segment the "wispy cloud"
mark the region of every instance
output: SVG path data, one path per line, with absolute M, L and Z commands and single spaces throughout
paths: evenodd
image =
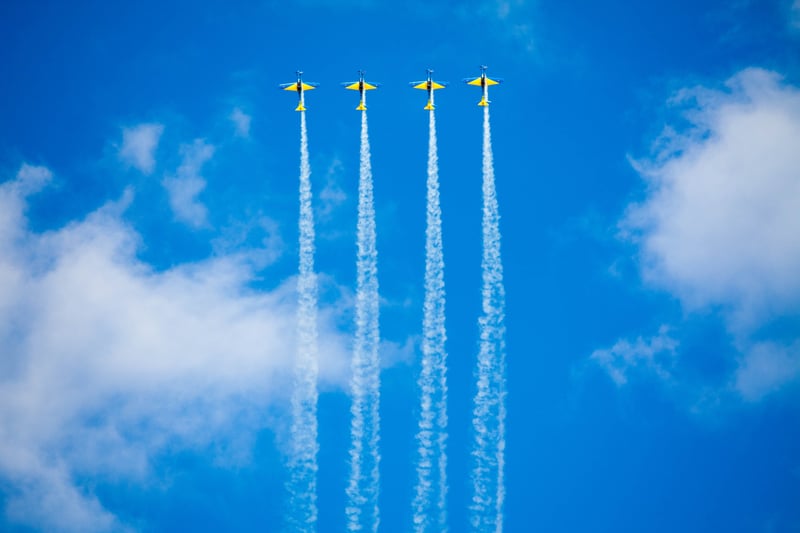
M 337 156 L 333 156 L 326 170 L 322 189 L 318 193 L 315 205 L 315 216 L 318 223 L 318 228 L 317 238 L 322 241 L 336 241 L 346 237 L 355 237 L 352 233 L 342 229 L 342 224 L 336 223 L 338 218 L 342 213 L 342 206 L 347 202 L 348 197 L 341 184 L 345 170 L 342 160 Z
M 236 106 L 229 116 L 234 125 L 236 135 L 243 138 L 249 138 L 250 134 L 250 129 L 252 117 L 244 112 L 241 108 L 237 107 Z
M 774 391 L 778 390 L 784 385 L 800 375 L 800 341 L 796 341 L 789 345 L 769 341 L 754 344 L 742 357 L 734 378 L 734 388 L 745 400 L 755 401 Z
M 724 89 L 694 88 L 682 90 L 670 102 L 681 107 L 691 126 L 682 132 L 667 127 L 650 158 L 633 162 L 635 167 L 648 183 L 646 199 L 630 206 L 620 224 L 622 237 L 639 246 L 642 276 L 648 284 L 677 296 L 688 311 L 703 310 L 719 311 L 741 354 L 735 388 L 747 399 L 755 399 L 800 376 L 800 367 L 795 363 L 797 333 L 763 342 L 763 330 L 774 320 L 795 316 L 800 310 L 800 193 L 800 151 L 796 142 L 800 137 L 800 89 L 785 83 L 777 73 L 754 68 L 741 71 L 726 82 Z
M 513 39 L 529 53 L 533 52 L 536 48 L 537 41 L 531 15 L 529 11 L 522 10 L 528 7 L 531 3 L 524 0 L 487 0 L 484 4 L 488 9 L 493 10 L 499 23 L 505 26 L 509 37 Z
M 45 186 L 52 173 L 45 168 L 24 165 L 15 178 L 0 185 L 0 351 L 0 471 L 7 515 L 13 520 L 47 531 L 125 531 L 125 527 L 90 489 L 77 483 L 77 478 L 92 479 L 91 486 L 152 480 L 155 459 L 177 449 L 210 453 L 218 443 L 233 443 L 234 457 L 225 456 L 223 462 L 246 460 L 255 432 L 269 424 L 266 407 L 287 399 L 286 376 L 291 370 L 295 350 L 294 323 L 296 300 L 293 280 L 288 280 L 269 293 L 247 289 L 254 276 L 251 266 L 234 254 L 157 271 L 135 257 L 143 238 L 122 220 L 129 195 L 61 228 L 40 234 L 28 229 L 25 214 L 28 196 Z M 326 348 L 320 360 L 320 376 L 324 383 L 346 384 L 347 342 L 335 329 L 336 314 L 324 310 L 320 314 L 320 341 Z
M 154 123 L 145 123 L 129 128 L 123 128 L 122 134 L 123 136 L 122 145 L 119 149 L 118 154 L 119 158 L 128 165 L 133 167 L 145 174 L 151 174 L 156 166 L 155 153 L 164 128 L 162 124 Z
M 632 341 L 625 339 L 618 340 L 611 348 L 594 350 L 589 359 L 604 369 L 615 383 L 619 386 L 626 384 L 633 373 L 653 375 L 663 380 L 669 380 L 679 342 L 671 336 L 668 327 L 662 325 L 657 335 L 649 338 L 639 337 Z
M 796 30 L 800 30 L 800 0 L 793 0 L 793 1 L 790 7 L 789 15 L 789 19 L 791 27 Z
M 234 220 L 221 229 L 221 235 L 211 241 L 214 252 L 218 255 L 231 256 L 238 256 L 252 264 L 254 268 L 259 269 L 265 268 L 276 261 L 284 251 L 284 244 L 278 223 L 269 217 L 259 214 L 249 219 L 243 220 Z
M 344 168 L 343 164 L 340 158 L 334 157 L 327 169 L 325 177 L 325 185 L 319 194 L 319 205 L 317 209 L 317 216 L 322 221 L 326 221 L 330 219 L 334 212 L 340 205 L 346 201 L 347 196 L 339 184 L 339 181 Z
M 381 355 L 381 367 L 386 368 L 401 364 L 409 364 L 414 361 L 421 341 L 420 336 L 410 336 L 399 342 L 388 340 L 381 340 L 379 351 Z
M 205 188 L 206 182 L 200 173 L 204 164 L 213 157 L 215 147 L 201 139 L 197 139 L 191 144 L 183 145 L 180 150 L 182 161 L 175 174 L 166 177 L 162 182 L 168 193 L 170 205 L 176 218 L 181 221 L 193 227 L 198 228 L 207 225 L 207 207 L 196 198 Z
M 535 52 L 537 45 L 537 39 L 531 6 L 531 2 L 524 0 L 474 0 L 459 3 L 453 8 L 460 18 L 467 20 L 480 19 L 481 23 L 488 22 L 496 28 L 497 35 L 512 41 L 523 50 L 529 53 Z M 451 16 L 449 9 L 445 16 Z

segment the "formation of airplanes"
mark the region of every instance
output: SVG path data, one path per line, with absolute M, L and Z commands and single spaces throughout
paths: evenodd
M 501 78 L 489 78 L 486 73 L 488 67 L 481 65 L 479 77 L 462 79 L 466 84 L 480 87 L 482 91 L 481 99 L 477 105 L 484 107 L 490 104 L 488 97 L 488 87 L 504 82 Z M 296 92 L 298 96 L 298 104 L 295 110 L 299 112 L 306 111 L 304 99 L 304 92 L 316 88 L 320 84 L 313 82 L 303 82 L 302 77 L 303 71 L 296 71 L 297 81 L 290 83 L 280 84 L 279 87 L 284 90 Z M 359 104 L 355 110 L 366 111 L 366 91 L 377 89 L 381 84 L 365 81 L 365 71 L 359 70 L 359 80 L 341 83 L 345 89 L 359 91 Z M 434 91 L 445 88 L 448 84 L 444 82 L 437 82 L 432 79 L 433 69 L 427 69 L 427 78 L 422 81 L 416 81 L 410 82 L 411 87 L 426 91 L 428 99 L 424 110 L 434 110 Z

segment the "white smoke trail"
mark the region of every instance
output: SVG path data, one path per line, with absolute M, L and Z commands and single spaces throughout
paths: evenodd
M 356 330 L 352 369 L 351 441 L 350 459 L 351 473 L 347 489 L 348 503 L 346 509 L 349 531 L 366 531 L 377 532 L 379 523 L 379 435 L 380 365 L 378 352 L 379 344 L 379 297 L 378 288 L 375 213 L 373 199 L 373 184 L 366 112 L 362 112 L 360 158 L 359 196 L 357 236 L 358 252 L 357 267 Z
M 505 496 L 504 469 L 505 463 L 505 397 L 506 393 L 505 376 L 505 334 L 504 317 L 505 299 L 503 281 L 503 271 L 500 249 L 499 213 L 495 187 L 489 115 L 489 107 L 484 107 L 483 134 L 483 256 L 482 260 L 483 280 L 482 298 L 483 314 L 479 320 L 480 342 L 477 370 L 477 391 L 474 399 L 473 424 L 475 442 L 472 454 L 474 462 L 473 477 L 473 500 L 471 506 L 471 522 L 473 531 L 501 533 L 503 526 L 503 507 Z
M 439 191 L 436 128 L 434 111 L 429 112 L 429 151 L 428 155 L 425 293 L 423 325 L 422 361 L 418 384 L 421 396 L 420 401 L 421 410 L 417 438 L 418 443 L 417 482 L 413 503 L 413 519 L 415 532 L 447 532 L 447 509 L 446 504 L 447 488 L 446 465 L 447 416 L 446 351 L 444 269 Z
M 295 369 L 295 380 L 292 398 L 292 412 L 289 492 L 292 500 L 290 519 L 291 530 L 297 532 L 315 532 L 317 519 L 317 455 L 319 447 L 317 436 L 317 386 L 318 364 L 317 329 L 317 279 L 314 270 L 314 224 L 311 200 L 310 167 L 305 113 L 301 113 L 301 152 L 300 175 L 299 257 L 297 329 L 298 348 Z

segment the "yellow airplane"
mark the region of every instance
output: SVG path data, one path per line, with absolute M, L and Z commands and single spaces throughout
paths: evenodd
M 410 84 L 413 88 L 425 90 L 428 92 L 428 100 L 427 105 L 423 108 L 426 110 L 432 110 L 435 108 L 433 103 L 435 90 L 446 88 L 447 82 L 436 82 L 432 80 L 433 69 L 427 69 L 427 80 L 421 81 L 410 82 Z
M 342 83 L 345 89 L 354 90 L 358 90 L 360 94 L 360 102 L 356 110 L 363 111 L 367 110 L 365 103 L 365 91 L 376 89 L 381 85 L 379 84 L 366 82 L 364 78 L 365 73 L 363 70 L 359 70 L 359 80 L 354 82 L 346 82 Z
M 318 87 L 319 83 L 307 82 L 303 82 L 301 78 L 303 73 L 302 71 L 297 71 L 297 81 L 292 83 L 280 84 L 279 87 L 284 90 L 291 91 L 295 91 L 298 93 L 299 103 L 295 110 L 299 112 L 307 111 L 304 105 L 304 92 L 307 90 L 311 90 Z
M 488 86 L 498 84 L 504 81 L 500 78 L 496 78 L 492 79 L 488 78 L 486 74 L 487 66 L 480 66 L 481 72 L 480 76 L 476 78 L 465 78 L 463 81 L 469 85 L 480 86 L 482 90 L 482 97 L 478 105 L 483 107 L 488 106 L 490 102 L 488 99 Z

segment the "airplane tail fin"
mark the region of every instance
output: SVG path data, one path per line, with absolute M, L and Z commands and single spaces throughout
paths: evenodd
M 298 105 L 295 110 L 295 111 L 302 112 L 306 111 L 306 109 L 303 104 L 298 104 Z
M 482 98 L 480 102 L 479 101 L 478 106 L 485 107 L 489 106 L 489 102 L 487 99 L 483 98 Z
M 426 110 L 433 110 L 435 109 L 434 106 L 430 100 L 429 100 L 427 104 L 424 108 Z
M 357 108 L 356 109 L 356 110 L 361 111 L 366 111 L 367 109 L 363 102 L 361 102 Z

